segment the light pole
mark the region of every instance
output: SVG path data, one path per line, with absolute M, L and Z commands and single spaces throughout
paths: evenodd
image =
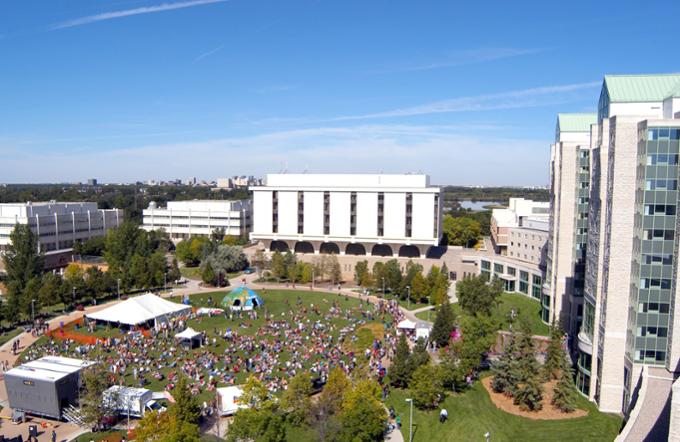
M 311 287 L 312 291 L 314 289 L 315 275 L 315 270 L 313 266 L 312 267 L 312 278 Z
M 36 326 L 35 325 L 35 318 L 34 307 L 35 299 L 33 299 L 31 300 L 32 318 L 32 327 Z
M 73 303 L 74 309 L 75 311 L 76 303 L 76 289 L 74 286 L 72 289 Z
M 120 290 L 120 278 L 118 278 L 117 281 L 117 289 L 118 297 L 119 301 L 121 299 Z
M 484 435 L 484 436 L 486 440 L 486 442 L 489 442 L 490 440 L 490 432 L 486 432 Z
M 164 275 L 164 291 L 167 292 L 167 272 L 165 272 Z
M 410 404 L 410 411 L 409 430 L 409 442 L 412 442 L 412 431 L 413 411 L 413 401 L 411 398 L 407 398 L 405 401 Z
M 407 288 L 408 300 L 408 310 L 410 310 L 410 301 L 411 287 L 412 286 L 408 285 L 405 287 Z
M 385 295 L 385 278 L 383 277 L 381 277 L 382 281 L 382 296 L 384 299 Z

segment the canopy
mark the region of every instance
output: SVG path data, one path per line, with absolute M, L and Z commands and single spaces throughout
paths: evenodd
M 260 296 L 254 291 L 246 287 L 238 287 L 233 290 L 223 298 L 221 305 L 225 307 L 230 308 L 233 310 L 251 310 L 256 307 L 264 305 L 264 302 Z
M 240 403 L 239 399 L 243 392 L 242 388 L 238 386 L 228 386 L 230 387 L 218 388 L 216 389 L 217 395 L 217 402 L 219 414 L 223 416 L 233 415 L 240 408 L 248 408 L 246 404 Z
M 188 327 L 183 331 L 175 335 L 175 338 L 180 339 L 184 339 L 188 340 L 192 339 L 201 335 L 201 333 L 197 331 L 190 327 Z
M 428 339 L 432 328 L 432 324 L 422 321 L 418 321 L 416 325 L 416 338 L 421 338 Z
M 398 323 L 397 328 L 402 329 L 410 329 L 412 330 L 416 328 L 416 323 L 408 319 L 405 319 Z
M 190 306 L 183 305 L 168 301 L 151 293 L 148 293 L 143 295 L 125 300 L 105 309 L 85 316 L 89 319 L 117 323 L 133 326 L 142 324 L 152 321 L 164 320 L 170 317 L 188 313 L 192 310 Z

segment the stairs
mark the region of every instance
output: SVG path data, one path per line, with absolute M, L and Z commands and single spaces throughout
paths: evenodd
M 73 405 L 71 405 L 63 410 L 62 411 L 62 417 L 71 423 L 75 424 L 79 426 L 85 426 L 80 408 L 77 408 Z

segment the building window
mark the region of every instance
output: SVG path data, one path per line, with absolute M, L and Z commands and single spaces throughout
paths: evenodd
M 330 192 L 326 191 L 323 196 L 324 200 L 324 223 L 323 227 L 324 235 L 330 235 Z
M 405 237 L 412 237 L 412 212 L 413 194 L 410 192 L 406 193 L 405 224 Z
M 378 195 L 378 213 L 377 218 L 378 236 L 384 236 L 384 193 L 380 192 Z

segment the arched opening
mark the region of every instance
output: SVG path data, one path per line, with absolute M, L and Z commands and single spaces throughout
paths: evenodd
M 365 255 L 367 254 L 366 249 L 362 244 L 355 243 L 353 244 L 351 243 L 347 245 L 345 254 L 350 255 Z
M 281 252 L 285 252 L 289 251 L 289 248 L 287 243 L 283 241 L 277 240 L 275 240 L 271 242 L 270 249 L 272 252 L 277 252 L 275 251 Z
M 314 249 L 313 245 L 309 242 L 305 241 L 301 241 L 296 243 L 294 249 L 295 253 L 309 254 L 313 254 L 314 253 Z
M 256 299 L 252 299 L 252 302 L 254 307 L 258 307 L 259 305 L 257 300 Z
M 389 245 L 385 244 L 377 244 L 373 246 L 371 253 L 372 256 L 393 256 L 393 252 L 391 247 Z
M 241 305 L 241 301 L 239 299 L 235 299 L 237 300 L 234 300 L 233 305 L 235 307 L 237 307 Z
M 325 254 L 339 254 L 340 252 L 339 246 L 335 243 L 330 242 L 326 242 L 321 244 L 320 249 L 320 253 Z
M 415 258 L 419 258 L 420 256 L 420 252 L 417 246 L 411 245 L 404 245 L 399 248 L 398 256 L 402 257 Z

